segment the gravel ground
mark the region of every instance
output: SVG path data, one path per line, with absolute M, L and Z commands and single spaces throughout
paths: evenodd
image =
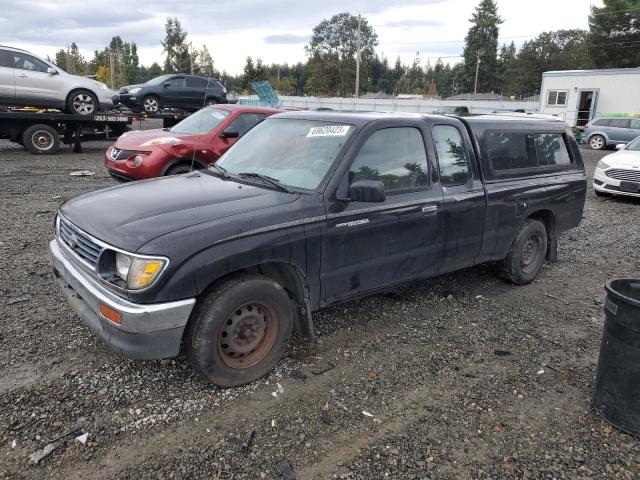
M 582 226 L 561 237 L 558 263 L 547 264 L 538 281 L 519 288 L 496 279 L 486 266 L 408 285 L 391 295 L 379 295 L 314 314 L 320 341 L 312 346 L 296 339 L 273 374 L 248 386 L 226 390 L 212 387 L 195 376 L 183 358 L 154 362 L 135 362 L 119 358 L 93 337 L 54 289 L 47 250 L 56 208 L 71 196 L 114 184 L 100 165 L 106 143 L 86 144 L 84 154 L 72 154 L 68 148 L 53 157 L 35 157 L 6 142 L 0 142 L 0 323 L 0 372 L 0 478 L 193 478 L 234 479 L 279 478 L 275 465 L 285 459 L 300 479 L 622 478 L 640 478 L 640 441 L 609 426 L 591 410 L 590 402 L 603 320 L 604 281 L 616 277 L 637 276 L 640 267 L 638 201 L 596 198 L 589 190 Z M 53 443 L 55 450 L 36 465 L 28 457 L 65 433 Z M 590 175 L 602 153 L 586 150 L 582 151 Z M 71 177 L 69 172 L 89 169 L 95 176 Z M 89 434 L 85 445 L 74 439 L 83 432 Z

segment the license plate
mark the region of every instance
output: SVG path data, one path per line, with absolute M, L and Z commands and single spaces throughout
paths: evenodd
M 622 181 L 621 180 L 619 188 L 621 192 L 622 191 L 630 193 L 640 193 L 640 183 L 626 181 Z

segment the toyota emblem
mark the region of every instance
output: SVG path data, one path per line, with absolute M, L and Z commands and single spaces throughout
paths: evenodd
M 77 239 L 76 235 L 72 233 L 69 238 L 68 240 L 68 244 L 71 249 L 75 250 L 75 249 L 77 245 Z

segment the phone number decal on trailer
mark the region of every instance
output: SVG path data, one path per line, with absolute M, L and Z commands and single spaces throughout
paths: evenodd
M 93 118 L 97 121 L 114 122 L 120 122 L 127 123 L 129 120 L 129 118 L 125 116 L 105 115 L 97 115 Z

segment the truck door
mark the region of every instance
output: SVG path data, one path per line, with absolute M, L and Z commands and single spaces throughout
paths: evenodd
M 441 272 L 451 271 L 474 265 L 482 247 L 484 225 L 486 210 L 486 198 L 484 188 L 479 176 L 478 168 L 468 136 L 461 129 L 459 125 L 442 123 L 432 125 L 432 134 L 438 165 L 440 183 L 443 191 L 443 222 L 445 234 L 444 261 Z
M 327 202 L 327 230 L 324 240 L 323 263 L 323 297 L 329 301 L 376 289 L 412 278 L 437 273 L 442 258 L 443 242 L 442 215 L 442 192 L 439 186 L 431 181 L 432 167 L 428 160 L 425 142 L 429 134 L 424 122 L 416 121 L 414 126 L 395 126 L 362 133 L 363 138 L 350 161 L 348 170 L 342 176 L 339 191 L 348 192 L 349 185 L 360 180 L 380 180 L 385 187 L 386 199 L 382 202 L 342 201 L 334 197 Z
M 15 84 L 14 77 L 13 60 L 8 51 L 0 49 L 0 99 L 7 103 L 15 103 Z

